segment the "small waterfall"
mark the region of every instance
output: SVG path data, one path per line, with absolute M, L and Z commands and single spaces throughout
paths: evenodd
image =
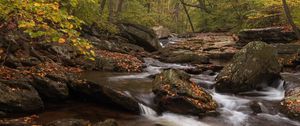
M 143 104 L 139 103 L 139 104 L 141 115 L 148 116 L 156 116 L 157 114 L 154 110 L 149 107 L 148 107 Z
M 233 96 L 226 95 L 214 92 L 213 91 L 212 97 L 221 105 L 222 105 L 220 109 L 221 111 L 222 117 L 226 122 L 231 124 L 232 126 L 236 126 L 245 125 L 249 115 L 240 111 L 240 109 L 245 108 L 247 108 L 247 103 L 248 103 L 251 101 L 247 99 L 240 98 Z
M 269 87 L 262 89 L 264 90 L 258 91 L 257 90 L 241 93 L 244 95 L 253 95 L 254 93 L 254 97 L 256 94 L 256 98 L 257 98 L 269 101 L 279 101 L 283 99 L 285 95 L 284 85 L 284 81 L 283 80 L 279 80 L 273 83 L 278 86 L 276 87 Z

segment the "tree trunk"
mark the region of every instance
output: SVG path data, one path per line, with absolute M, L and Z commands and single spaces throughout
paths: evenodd
M 117 11 L 119 14 L 122 10 L 122 6 L 123 7 L 124 0 L 120 0 L 118 2 Z
M 293 30 L 295 33 L 298 39 L 299 41 L 300 39 L 300 32 L 298 28 L 294 22 L 291 14 L 290 9 L 286 1 L 287 0 L 282 0 L 282 2 L 285 13 L 288 23 L 292 26 Z
M 176 32 L 179 33 L 179 23 L 180 9 L 180 5 L 179 7 L 180 3 L 176 3 L 174 9 L 174 17 L 176 25 Z
M 146 6 L 147 10 L 147 13 L 150 13 L 151 11 L 151 3 L 149 2 L 147 2 L 145 6 Z
M 188 18 L 188 20 L 192 29 L 193 32 L 195 32 L 193 24 L 191 20 L 191 18 L 185 5 L 183 0 L 180 0 L 180 1 L 182 4 L 185 12 Z
M 102 15 L 103 12 L 106 4 L 106 0 L 102 0 L 100 6 L 99 13 Z
M 109 0 L 109 22 L 113 22 L 114 18 L 114 14 L 113 5 L 113 0 Z
M 122 7 L 123 7 L 124 0 L 119 0 L 118 2 L 116 14 L 116 17 L 120 17 L 119 16 L 122 11 Z

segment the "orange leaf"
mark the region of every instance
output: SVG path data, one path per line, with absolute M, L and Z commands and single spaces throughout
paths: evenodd
M 66 42 L 67 41 L 63 38 L 60 38 L 58 41 L 58 43 L 62 44 Z

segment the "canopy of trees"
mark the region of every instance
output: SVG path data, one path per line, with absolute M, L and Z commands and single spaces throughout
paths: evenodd
M 76 2 L 76 6 L 71 13 L 88 22 L 97 22 L 100 24 L 106 21 L 114 22 L 125 21 L 137 23 L 148 26 L 161 25 L 167 27 L 173 31 L 179 33 L 192 31 L 193 27 L 195 31 L 237 31 L 243 28 L 253 28 L 273 26 L 286 25 L 286 19 L 282 5 L 282 0 L 94 0 L 87 2 L 84 0 L 72 0 Z M 300 1 L 296 0 L 286 0 L 291 10 L 291 12 L 296 24 L 300 25 Z M 190 17 L 190 22 L 188 17 Z
M 96 25 L 105 32 L 112 34 L 118 33 L 117 23 L 121 22 L 129 22 L 136 23 L 151 27 L 160 25 L 169 28 L 172 32 L 179 33 L 203 31 L 201 32 L 218 31 L 237 31 L 244 28 L 254 28 L 274 26 L 289 26 L 286 24 L 291 24 L 300 25 L 300 0 L 287 0 L 288 9 L 289 15 L 287 15 L 291 20 L 287 20 L 282 0 L 0 0 L 0 19 L 1 23 L 0 27 L 5 27 L 13 29 L 15 25 L 26 33 L 32 38 L 42 40 L 46 42 L 52 41 L 62 43 L 68 42 L 77 47 L 83 53 L 87 55 L 93 55 L 93 51 L 89 51 L 91 47 L 87 40 L 80 38 L 80 32 L 77 31 L 84 25 Z

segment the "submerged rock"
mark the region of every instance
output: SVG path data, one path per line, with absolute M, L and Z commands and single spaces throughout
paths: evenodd
M 156 35 L 153 30 L 141 25 L 126 23 L 122 23 L 120 27 L 122 33 L 124 37 L 128 38 L 131 42 L 132 43 L 142 47 L 147 51 L 153 52 L 151 51 L 156 51 L 161 48 L 162 48 L 158 40 Z
M 262 113 L 263 112 L 260 104 L 262 103 L 255 101 L 253 101 L 249 103 L 249 105 L 254 114 Z
M 5 112 L 3 113 L 16 114 L 27 113 L 36 112 L 42 110 L 44 107 L 43 103 L 37 91 L 29 84 L 25 81 L 13 81 L 1 80 L 0 83 L 0 111 Z
M 233 61 L 224 67 L 224 68 L 217 77 L 216 90 L 222 92 L 229 92 L 236 93 L 240 92 L 253 90 L 262 88 L 267 85 L 262 84 L 270 84 L 276 79 L 280 77 L 281 66 L 278 62 L 277 57 L 277 53 L 276 49 L 269 45 L 265 43 L 261 42 L 251 42 L 236 54 L 232 60 Z
M 299 74 L 295 75 L 289 74 L 282 74 L 282 76 L 286 83 L 285 84 L 285 88 L 286 92 L 285 93 L 285 97 L 281 102 L 281 111 L 289 117 L 295 119 L 300 120 L 300 80 L 300 76 Z
M 84 81 L 82 80 L 80 81 L 71 83 L 70 86 L 72 90 L 75 95 L 80 96 L 87 99 L 91 99 L 96 101 L 98 102 L 102 102 L 116 106 L 121 107 L 124 109 L 131 111 L 131 112 L 139 114 L 139 108 L 138 101 L 137 101 L 133 98 L 128 93 L 114 89 L 110 88 L 100 84 L 88 81 Z
M 190 81 L 189 82 L 190 76 L 182 71 L 171 69 L 170 70 L 166 70 L 161 73 L 162 74 L 156 75 L 154 82 L 153 80 L 153 82 L 154 88 L 153 86 L 153 91 L 155 95 L 155 103 L 159 106 L 162 111 L 169 111 L 182 114 L 203 115 L 204 113 L 204 115 L 211 112 L 215 112 L 216 108 L 217 108 L 217 104 L 207 92 L 203 89 L 194 83 Z

